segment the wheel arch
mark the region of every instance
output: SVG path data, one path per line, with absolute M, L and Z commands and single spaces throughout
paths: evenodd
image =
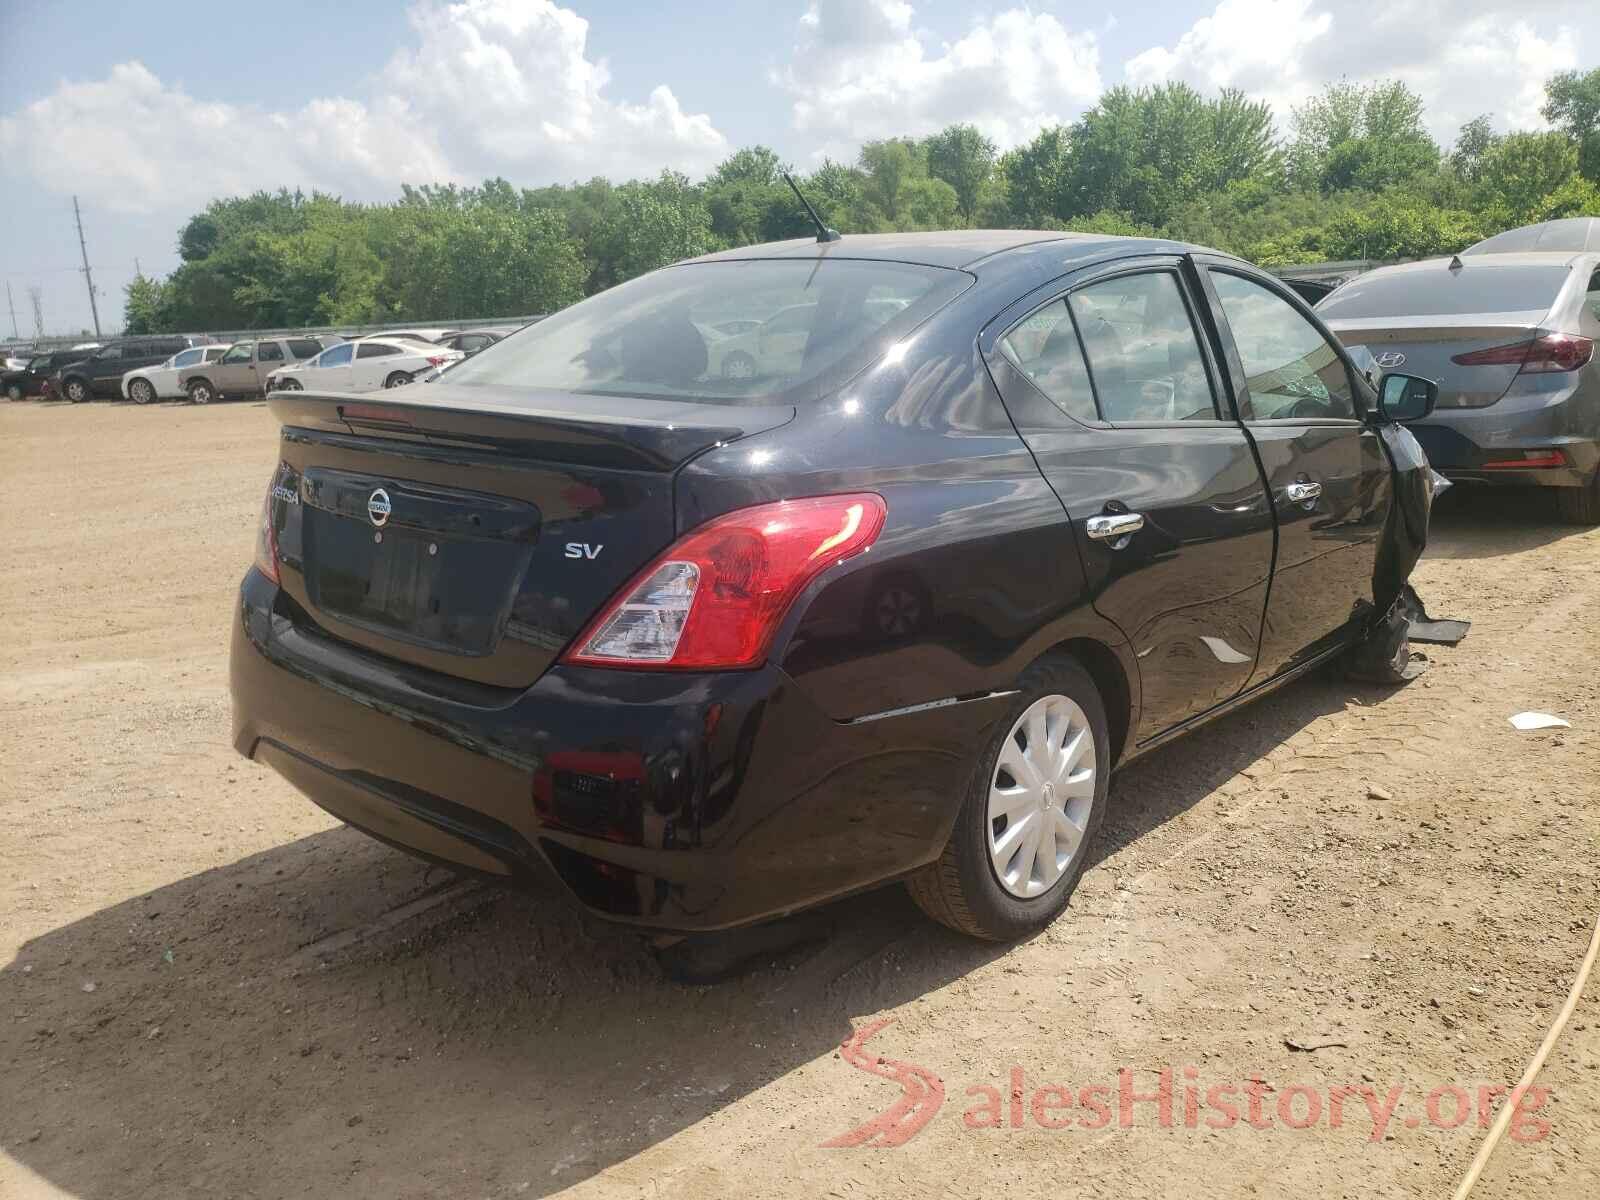
M 1130 747 L 1129 738 L 1134 727 L 1136 695 L 1130 673 L 1117 652 L 1105 643 L 1092 638 L 1079 636 L 1066 639 L 1052 646 L 1047 653 L 1059 653 L 1069 655 L 1081 664 L 1089 674 L 1099 691 L 1106 710 L 1114 764 L 1125 758 Z

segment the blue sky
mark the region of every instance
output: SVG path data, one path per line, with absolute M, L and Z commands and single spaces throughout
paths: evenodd
M 13 63 L 30 46 L 37 68 L 0 75 L 0 153 L 8 186 L 0 192 L 0 271 L 11 286 L 22 332 L 31 326 L 27 287 L 41 287 L 48 330 L 75 330 L 90 321 L 71 216 L 71 195 L 80 195 L 105 326 L 115 326 L 136 258 L 150 274 L 172 269 L 177 228 L 212 196 L 280 186 L 320 188 L 358 199 L 386 199 L 404 183 L 501 175 L 527 186 L 600 174 L 620 178 L 674 167 L 698 176 L 737 146 L 764 141 L 804 169 L 826 154 L 850 158 L 860 140 L 970 119 L 1004 147 L 1025 140 L 1043 124 L 1073 119 L 1110 85 L 1184 79 L 1207 91 L 1234 85 L 1270 101 L 1285 124 L 1292 107 L 1333 79 L 1399 75 L 1425 96 L 1436 135 L 1446 142 L 1464 120 L 1489 111 L 1501 127 L 1536 125 L 1540 82 L 1556 69 L 1594 66 L 1600 47 L 1590 5 L 1563 0 L 1390 0 L 1379 10 L 1353 0 L 1145 0 L 964 4 L 946 0 L 749 0 L 736 4 L 491 0 L 271 4 L 0 0 L 0 39 Z M 0 333 L 11 334 L 9 313 L 0 310 Z

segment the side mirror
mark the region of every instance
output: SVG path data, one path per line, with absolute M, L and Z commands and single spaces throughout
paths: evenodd
M 1438 397 L 1438 383 L 1418 376 L 1387 372 L 1381 379 L 1379 389 L 1379 414 L 1387 420 L 1403 423 L 1423 419 L 1434 410 Z

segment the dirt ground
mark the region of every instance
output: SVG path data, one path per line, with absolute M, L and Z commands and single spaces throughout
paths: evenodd
M 265 407 L 0 404 L 0 1196 L 657 1196 L 1448 1195 L 1484 1135 L 1474 1110 L 1454 1129 L 1455 1092 L 1516 1080 L 1564 998 L 1599 906 L 1600 536 L 1557 525 L 1547 496 L 1447 496 L 1416 582 L 1433 612 L 1474 621 L 1461 647 L 1428 649 L 1429 674 L 1396 692 L 1315 676 L 1150 757 L 1118 775 L 1097 855 L 1066 915 L 1044 935 L 1010 948 L 974 944 L 924 922 L 896 888 L 834 906 L 831 938 L 716 987 L 668 983 L 636 936 L 581 918 L 560 898 L 465 885 L 336 825 L 269 771 L 235 757 L 228 740 L 225 627 L 275 446 Z M 1475 1196 L 1600 1196 L 1600 980 L 1594 982 L 1543 1078 L 1550 1096 L 1502 1145 Z M 1332 1088 L 1399 1095 L 1386 1126 L 1352 1095 L 1334 1127 Z M 1119 1112 L 1120 1070 L 1139 1095 L 1156 1094 L 1162 1068 L 1174 1072 L 1171 1120 L 1150 1099 Z M 1562 714 L 1572 729 L 1518 734 L 1505 719 L 1523 708 Z M 1227 1086 L 1240 1116 L 1204 1101 L 1191 1128 L 1184 1097 Z M 886 1019 L 859 1054 L 840 1043 Z

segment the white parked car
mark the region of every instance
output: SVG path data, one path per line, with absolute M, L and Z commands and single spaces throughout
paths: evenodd
M 375 335 L 331 347 L 309 360 L 280 367 L 267 380 L 267 391 L 314 389 L 320 391 L 361 392 L 407 385 L 418 375 L 448 365 L 465 357 L 461 351 L 383 335 Z
M 229 348 L 231 344 L 212 344 L 185 349 L 155 366 L 137 367 L 123 374 L 121 381 L 121 395 L 138 404 L 145 404 L 157 399 L 181 398 L 186 394 L 179 384 L 179 373 L 183 368 L 217 362 Z

